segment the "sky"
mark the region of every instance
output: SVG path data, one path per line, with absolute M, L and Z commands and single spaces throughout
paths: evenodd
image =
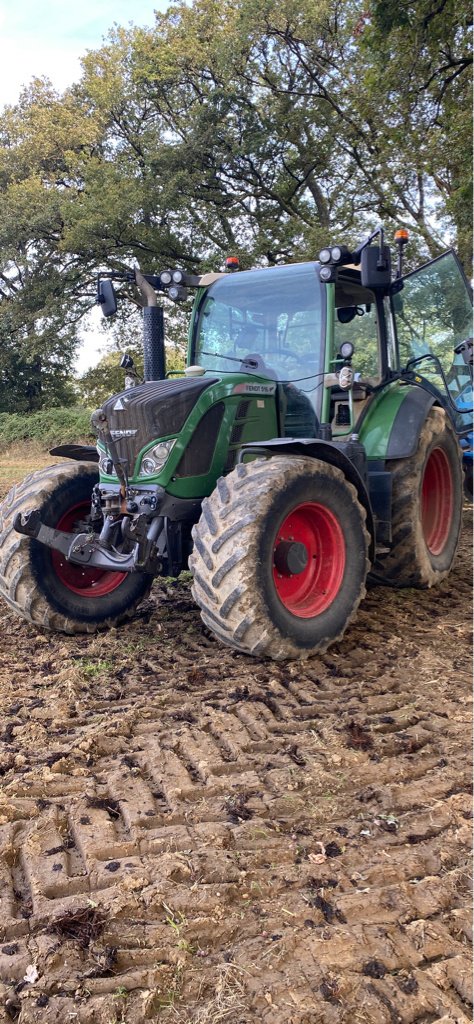
M 63 0 L 0 0 L 0 107 L 17 102 L 22 89 L 34 77 L 46 76 L 60 92 L 81 77 L 80 59 L 89 50 L 98 49 L 113 24 L 123 25 L 154 26 L 154 10 L 165 10 L 169 5 L 167 0 L 82 0 L 70 3 Z M 93 324 L 84 333 L 84 341 L 76 366 L 77 372 L 82 372 L 97 361 L 99 343 Z

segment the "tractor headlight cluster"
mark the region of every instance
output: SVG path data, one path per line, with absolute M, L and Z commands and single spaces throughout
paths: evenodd
M 176 442 L 176 438 L 161 442 L 145 453 L 142 459 L 139 476 L 149 476 L 158 474 L 164 466 Z
M 320 280 L 324 283 L 334 282 L 336 279 L 336 268 L 347 264 L 353 262 L 354 258 L 354 254 L 344 245 L 334 245 L 336 246 L 326 247 L 321 250 L 319 254 L 320 269 L 319 274 Z
M 168 295 L 173 301 L 177 302 L 186 300 L 188 296 L 188 288 L 193 287 L 198 287 L 200 279 L 198 276 L 188 273 L 180 269 L 168 269 L 161 272 L 159 276 L 159 282 L 160 286 Z

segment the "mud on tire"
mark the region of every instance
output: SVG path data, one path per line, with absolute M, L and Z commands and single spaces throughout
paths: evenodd
M 85 517 L 93 488 L 98 479 L 96 467 L 89 463 L 68 462 L 37 471 L 12 488 L 0 506 L 0 594 L 15 612 L 37 625 L 68 633 L 89 633 L 112 626 L 130 617 L 151 588 L 152 578 L 147 575 L 115 574 L 75 567 L 66 562 L 59 554 L 14 530 L 13 523 L 16 514 L 32 508 L 38 508 L 46 525 L 71 530 L 76 508 L 80 520 Z
M 369 535 L 365 525 L 365 511 L 358 501 L 356 491 L 339 469 L 316 459 L 275 457 L 239 465 L 227 476 L 219 480 L 213 494 L 203 502 L 201 518 L 193 530 L 194 547 L 189 563 L 194 579 L 192 591 L 206 626 L 224 643 L 243 652 L 279 660 L 308 657 L 341 637 L 365 593 L 365 581 L 369 566 L 368 555 Z M 293 573 L 280 560 L 285 557 L 285 547 L 291 558 L 302 556 L 307 564 Z
M 450 572 L 458 546 L 462 517 L 462 476 L 460 448 L 453 428 L 443 409 L 432 407 L 421 431 L 417 451 L 412 457 L 388 462 L 386 467 L 392 471 L 392 547 L 390 553 L 382 557 L 376 566 L 378 581 L 388 580 L 402 586 L 428 588 L 442 581 Z

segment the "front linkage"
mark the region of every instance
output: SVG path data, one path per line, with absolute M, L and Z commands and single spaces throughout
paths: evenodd
M 49 527 L 42 522 L 40 511 L 35 509 L 17 513 L 12 521 L 15 531 L 63 554 L 67 561 L 79 566 L 123 573 L 140 573 L 177 576 L 184 567 L 189 553 L 188 536 L 192 525 L 199 516 L 200 501 L 179 501 L 171 496 L 159 485 L 128 486 L 126 497 L 113 485 L 95 484 L 92 494 L 90 525 L 87 532 L 65 532 Z

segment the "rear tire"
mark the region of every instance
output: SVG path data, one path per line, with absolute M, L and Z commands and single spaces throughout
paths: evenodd
M 410 458 L 388 462 L 387 467 L 392 473 L 392 547 L 390 552 L 377 563 L 377 582 L 385 580 L 409 587 L 429 588 L 442 581 L 450 572 L 458 546 L 462 517 L 462 497 L 463 487 L 460 449 L 455 432 L 443 409 L 432 407 L 421 431 L 417 452 Z
M 32 508 L 38 508 L 45 525 L 69 531 L 74 529 L 74 520 L 82 522 L 87 519 L 93 487 L 99 478 L 97 469 L 90 463 L 68 463 L 42 469 L 29 475 L 22 483 L 13 487 L 0 507 L 0 594 L 14 611 L 36 625 L 71 634 L 90 633 L 113 626 L 130 617 L 151 588 L 153 578 L 148 575 L 115 573 L 72 565 L 59 553 L 15 531 L 12 524 L 16 514 Z
M 189 564 L 194 577 L 192 592 L 207 627 L 224 643 L 242 652 L 274 659 L 305 658 L 327 648 L 329 644 L 342 636 L 365 593 L 365 581 L 369 566 L 368 555 L 369 536 L 365 526 L 366 513 L 358 501 L 356 491 L 340 470 L 321 461 L 305 458 L 275 457 L 239 465 L 227 476 L 219 480 L 213 494 L 203 502 L 201 518 L 193 530 L 194 547 Z

